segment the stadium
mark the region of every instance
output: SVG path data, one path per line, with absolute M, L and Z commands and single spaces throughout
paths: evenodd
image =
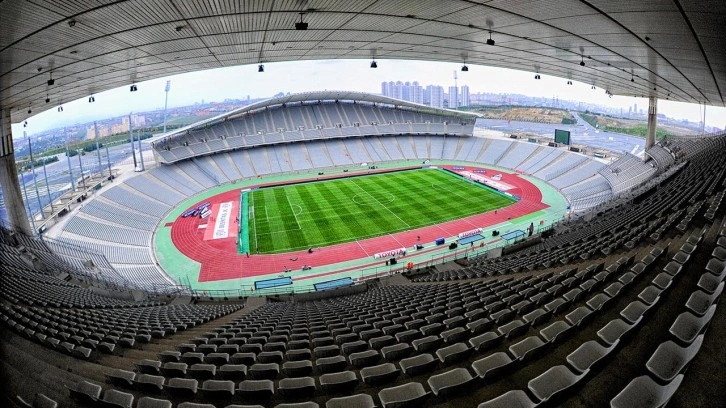
M 2 401 L 6 406 L 214 407 L 327 407 L 724 406 L 725 320 L 720 298 L 726 278 L 726 225 L 721 202 L 726 191 L 726 135 L 721 133 L 654 139 L 658 98 L 723 106 L 724 59 L 717 4 L 643 6 L 575 3 L 486 5 L 455 1 L 427 4 L 404 1 L 379 3 L 261 2 L 239 10 L 193 1 L 83 5 L 64 1 L 46 4 L 1 2 L 1 26 L 10 27 L 0 53 L 8 63 L 0 69 L 2 118 L 2 191 L 9 222 L 2 229 Z M 30 227 L 17 177 L 10 124 L 27 120 L 39 100 L 69 100 L 171 74 L 233 65 L 258 64 L 296 59 L 371 58 L 370 66 L 394 58 L 501 66 L 598 85 L 609 94 L 650 97 L 644 159 L 624 151 L 605 161 L 570 143 L 568 131 L 559 131 L 551 141 L 522 139 L 480 129 L 476 113 L 434 107 L 364 92 L 323 90 L 277 96 L 148 138 L 149 158 L 145 171 L 124 168 L 119 177 L 100 178 L 53 216 L 54 224 L 39 234 Z M 677 50 L 702 64 L 696 67 L 661 42 L 687 27 L 687 44 Z M 654 42 L 640 29 L 651 21 L 670 24 Z M 238 45 L 261 47 L 245 54 L 218 44 L 226 39 Z M 105 28 L 98 19 L 126 15 Z M 11 17 L 23 23 L 12 29 Z

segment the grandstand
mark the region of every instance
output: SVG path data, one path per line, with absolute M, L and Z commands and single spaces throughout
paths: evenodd
M 174 290 L 175 281 L 158 267 L 151 237 L 164 216 L 188 198 L 218 185 L 235 184 L 242 179 L 254 179 L 279 174 L 335 171 L 339 167 L 354 169 L 362 163 L 420 163 L 424 161 L 440 163 L 457 162 L 509 170 L 541 179 L 565 196 L 572 210 L 581 211 L 599 204 L 612 197 L 614 189 L 605 176 L 611 173 L 608 166 L 580 154 L 561 149 L 510 139 L 492 139 L 472 137 L 475 115 L 427 108 L 404 102 L 367 94 L 325 91 L 287 96 L 266 101 L 198 123 L 157 138 L 151 141 L 160 165 L 103 192 L 66 223 L 56 240 L 75 245 L 86 245 L 104 254 L 119 275 L 129 282 L 144 282 L 147 288 L 155 290 Z M 311 127 L 317 130 L 356 128 L 360 120 L 369 123 L 404 121 L 409 130 L 418 122 L 428 130 L 423 133 L 388 134 L 374 125 L 375 133 L 352 136 L 322 137 L 291 142 L 285 135 L 299 132 L 298 127 Z M 228 129 L 250 129 L 253 135 L 265 137 L 254 142 L 248 141 L 236 148 L 223 144 L 223 149 L 211 153 L 211 148 L 198 149 L 200 154 L 193 154 L 186 145 L 209 144 L 209 135 L 223 135 Z M 467 128 L 454 134 L 435 132 L 429 124 L 450 122 Z M 336 118 L 323 124 L 299 118 L 311 117 Z M 635 185 L 643 180 L 627 174 L 623 177 Z M 274 141 L 268 137 L 270 133 L 285 136 Z M 174 152 L 180 149 L 186 152 L 186 160 Z M 228 134 L 217 140 L 229 141 L 233 136 Z M 618 161 L 609 166 L 621 166 Z M 640 164 L 650 170 L 654 167 Z
M 0 176 L 10 224 L 0 227 L 0 348 L 4 406 L 161 408 L 266 407 L 599 407 L 720 407 L 726 399 L 723 292 L 726 279 L 725 133 L 654 139 L 658 98 L 723 105 L 722 2 L 691 3 L 533 3 L 409 2 L 253 2 L 238 10 L 231 2 L 122 2 L 37 2 L 0 2 L 3 64 L 0 68 Z M 381 56 L 509 67 L 578 81 L 616 95 L 649 96 L 646 162 L 626 153 L 608 164 L 562 148 L 474 134 L 475 116 L 356 92 L 314 92 L 276 97 L 152 139 L 156 163 L 149 170 L 102 187 L 46 236 L 31 237 L 16 179 L 10 125 L 25 120 L 39 105 L 69 101 L 121 85 L 204 68 L 301 59 L 356 58 L 380 60 Z M 198 223 L 180 232 L 190 247 L 207 251 L 231 272 L 222 278 L 235 290 L 211 291 L 178 278 L 196 271 L 184 256 L 165 257 L 157 248 L 180 215 L 211 197 L 239 197 L 240 189 L 433 166 L 478 176 L 517 193 L 518 217 L 510 217 L 511 207 L 480 215 L 496 222 L 468 232 L 497 238 L 498 245 L 461 250 L 409 267 L 365 270 L 349 259 L 345 269 L 279 272 L 279 264 L 256 254 L 233 254 L 263 270 L 267 276 L 244 278 L 215 245 L 200 246 Z M 552 222 L 559 209 L 572 216 Z M 404 252 L 401 262 L 419 258 Z M 326 255 L 327 248 L 309 248 L 313 252 Z

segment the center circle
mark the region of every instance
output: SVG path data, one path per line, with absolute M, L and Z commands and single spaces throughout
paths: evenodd
M 383 205 L 391 203 L 395 200 L 395 196 L 393 194 L 386 192 L 374 192 L 373 194 L 369 193 L 363 193 L 355 194 L 352 198 L 353 202 L 359 205 Z

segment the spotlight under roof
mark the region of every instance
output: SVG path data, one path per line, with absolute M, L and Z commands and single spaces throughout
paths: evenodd
M 130 87 L 130 92 L 136 92 L 138 89 L 136 85 L 134 84 L 133 83 Z
M 461 68 L 461 71 L 466 72 L 470 71 L 469 70 L 468 66 L 467 65 L 463 65 Z
M 377 68 L 378 66 L 377 67 L 377 63 L 374 59 L 370 64 L 370 68 Z
M 487 39 L 486 43 L 491 46 L 495 45 L 495 41 L 491 38 L 491 34 L 492 34 L 490 30 L 489 35 L 489 39 Z
M 298 30 L 307 30 L 308 28 L 308 23 L 307 23 L 303 21 L 303 17 L 304 13 L 299 13 L 300 15 L 300 21 L 295 23 L 295 29 Z
M 263 64 L 259 64 L 258 67 L 258 72 L 264 72 L 264 66 Z

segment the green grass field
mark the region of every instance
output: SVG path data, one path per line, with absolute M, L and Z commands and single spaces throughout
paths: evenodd
M 405 171 L 259 189 L 244 193 L 248 194 L 249 228 L 249 238 L 249 248 L 260 253 L 280 253 L 309 248 L 325 246 L 433 225 L 508 206 L 516 200 L 442 170 L 428 169 Z

